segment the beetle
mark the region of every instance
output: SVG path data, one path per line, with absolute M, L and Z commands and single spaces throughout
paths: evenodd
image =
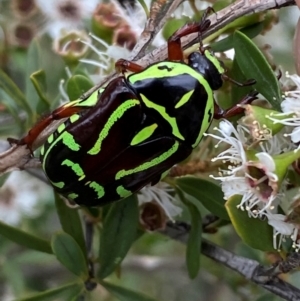
M 168 51 L 168 59 L 143 67 L 133 62 L 122 59 L 116 62 L 116 69 L 122 74 L 109 82 L 107 86 L 96 91 L 89 96 L 68 103 L 58 108 L 32 128 L 25 137 L 16 143 L 25 144 L 31 149 L 36 137 L 54 120 L 67 118 L 48 138 L 41 149 L 41 160 L 44 171 L 56 191 L 79 205 L 90 206 L 101 206 L 127 197 L 147 185 L 157 183 L 172 166 L 186 159 L 200 142 L 203 135 L 210 125 L 213 118 L 229 117 L 239 113 L 244 109 L 236 106 L 224 111 L 215 103 L 213 92 L 221 87 L 224 79 L 232 81 L 241 86 L 254 84 L 253 79 L 243 84 L 234 81 L 226 75 L 223 65 L 210 50 L 200 45 L 199 51 L 192 52 L 185 63 L 181 42 L 181 38 L 192 33 L 202 33 L 210 27 L 210 21 L 204 17 L 200 22 L 187 24 L 175 32 L 167 41 Z M 256 97 L 248 95 L 239 103 L 249 103 Z M 128 71 L 132 71 L 131 75 L 124 75 Z

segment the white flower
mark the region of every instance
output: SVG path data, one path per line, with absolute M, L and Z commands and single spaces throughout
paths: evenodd
M 290 141 L 288 141 L 285 135 L 286 134 L 278 133 L 277 134 L 273 136 L 269 139 L 260 143 L 259 146 L 263 152 L 265 152 L 271 155 L 277 155 L 285 152 L 292 151 L 290 150 L 294 149 L 293 144 L 290 143 Z
M 117 60 L 121 58 L 125 59 L 129 58 L 130 52 L 128 49 L 120 46 L 114 45 L 111 46 L 103 40 L 96 36 L 90 34 L 93 40 L 94 40 L 100 44 L 102 49 L 105 48 L 104 52 L 98 49 L 92 44 L 85 41 L 80 41 L 86 45 L 98 56 L 97 60 L 85 59 L 78 60 L 83 63 L 91 65 L 97 67 L 98 72 L 94 74 L 90 74 L 91 79 L 96 83 L 100 81 L 108 72 L 114 69 L 114 65 Z
M 139 191 L 138 196 L 139 205 L 141 205 L 148 202 L 156 201 L 163 209 L 168 218 L 171 220 L 182 213 L 182 208 L 177 205 L 177 201 L 170 193 L 174 192 L 173 188 L 166 183 L 164 182 L 159 182 L 159 183 L 153 186 L 148 185 L 141 190 Z
M 299 250 L 300 246 L 300 245 L 297 241 L 298 233 L 298 227 L 293 224 L 286 221 L 286 216 L 282 214 L 276 214 L 272 213 L 268 210 L 265 214 L 268 220 L 268 224 L 272 226 L 273 228 L 273 243 L 274 249 L 279 250 L 283 241 L 285 241 L 285 237 L 290 237 L 292 239 L 293 243 L 293 248 L 297 251 Z M 279 239 L 278 241 L 278 237 L 279 235 Z
M 79 29 L 83 27 L 83 23 L 84 19 L 89 18 L 92 14 L 95 8 L 99 1 L 97 0 L 90 0 L 86 1 L 82 0 L 50 0 L 52 1 L 37 0 L 37 4 L 40 9 L 44 14 L 46 18 L 46 30 L 52 37 L 56 37 L 60 34 L 61 30 Z
M 130 28 L 134 31 L 137 36 L 141 36 L 140 35 L 144 29 L 147 19 L 147 17 L 143 8 L 139 2 L 137 1 L 135 4 L 134 9 L 132 6 L 128 5 L 125 4 L 126 9 L 125 9 L 120 5 L 118 1 L 114 0 L 110 1 L 113 2 L 115 6 L 118 10 L 118 14 L 122 19 L 126 21 L 126 23 L 130 25 Z
M 285 134 L 286 138 L 288 135 L 294 143 L 300 143 L 300 77 L 297 75 L 287 75 L 292 80 L 295 85 L 296 83 L 296 89 L 292 91 L 287 91 L 284 95 L 284 99 L 281 104 L 282 111 L 283 113 L 274 114 L 265 117 L 271 120 L 275 123 L 279 123 L 293 128 L 290 134 Z
M 222 160 L 223 163 L 229 162 L 227 169 L 220 170 L 220 177 L 210 176 L 215 179 L 221 181 L 222 188 L 225 200 L 235 195 L 242 195 L 242 200 L 238 207 L 243 210 L 248 210 L 249 216 L 258 217 L 266 210 L 271 207 L 277 195 L 278 189 L 277 184 L 278 178 L 275 172 L 275 164 L 273 158 L 265 152 L 255 153 L 256 160 L 248 160 L 242 141 L 244 141 L 246 128 L 240 127 L 238 132 L 229 121 L 222 121 L 218 130 L 221 136 L 210 134 L 205 134 L 213 137 L 218 140 L 216 147 L 218 147 L 222 141 L 226 143 L 230 146 L 222 152 L 215 158 L 212 161 Z
M 48 195 L 50 197 L 52 190 L 50 186 L 45 184 L 41 185 L 40 181 L 31 177 L 30 178 L 23 173 L 19 171 L 13 171 L 9 176 L 5 183 L 0 190 L 0 220 L 11 225 L 18 225 L 23 217 L 26 216 L 32 218 L 38 216 L 41 212 L 43 201 L 47 199 Z

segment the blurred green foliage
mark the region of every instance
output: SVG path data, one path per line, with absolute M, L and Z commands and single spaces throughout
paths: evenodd
M 34 216 L 23 214 L 18 223 L 11 226 L 0 222 L 0 297 L 2 301 L 15 300 L 121 300 L 131 301 L 170 300 L 245 300 L 274 301 L 278 299 L 206 258 L 199 259 L 202 226 L 200 218 L 210 212 L 227 221 L 228 217 L 221 190 L 217 185 L 203 178 L 180 178 L 173 184 L 178 190 L 177 198 L 182 200 L 183 213 L 180 219 L 193 224 L 186 254 L 186 247 L 157 233 L 146 233 L 139 225 L 139 211 L 136 195 L 115 204 L 106 206 L 102 209 L 75 209 L 67 207 L 59 196 L 54 197 L 50 190 L 43 190 L 44 197 L 38 214 Z M 46 113 L 57 107 L 67 97 L 72 101 L 93 86 L 93 79 L 99 80 L 98 67 L 86 65 L 80 62 L 68 66 L 59 54 L 53 50 L 53 37 L 49 35 L 43 26 L 45 18 L 39 10 L 31 17 L 20 19 L 25 25 L 31 22 L 36 29 L 27 44 L 16 43 L 18 36 L 8 25 L 8 19 L 17 22 L 16 6 L 12 6 L 10 2 L 1 0 L 0 7 L 0 132 L 2 139 L 9 137 L 21 137 Z M 215 51 L 223 51 L 235 48 L 236 60 L 224 59 L 227 67 L 233 66 L 233 77 L 240 81 L 246 78 L 256 78 L 258 90 L 276 109 L 281 95 L 278 82 L 269 64 L 292 67 L 290 50 L 294 24 L 287 16 L 295 14 L 292 9 L 282 9 L 279 25 L 280 29 L 288 43 L 273 44 L 274 62 L 267 61 L 259 49 L 273 33 L 273 29 L 265 36 L 256 38 L 254 43 L 247 37 L 254 38 L 275 23 L 267 12 L 241 18 L 214 34 L 211 46 Z M 258 224 L 250 220 L 246 223 L 235 209 L 234 199 L 228 206 L 230 216 L 236 228 L 241 230 L 239 234 L 248 244 L 263 251 L 270 250 L 270 228 L 262 221 Z M 202 234 L 223 247 L 243 256 L 268 263 L 269 259 L 263 252 L 250 248 L 236 234 L 232 227 L 226 222 L 214 235 Z M 10 187 L 10 196 L 0 191 L 0 206 L 7 206 L 11 211 L 20 209 L 14 205 L 15 199 L 13 194 L 18 188 L 18 182 L 15 187 Z M 240 92 L 233 88 L 229 94 L 226 85 L 218 95 L 221 104 L 230 105 Z M 187 16 L 168 21 L 164 29 L 164 36 L 168 36 L 186 22 Z M 92 225 L 91 250 L 85 248 L 86 224 Z M 231 1 L 215 1 L 215 10 L 229 5 Z M 96 55 L 89 50 L 84 57 L 93 60 Z M 42 174 L 38 173 L 38 184 L 46 181 Z M 85 21 L 87 32 L 91 27 L 91 18 Z M 37 178 L 24 171 L 25 178 Z M 96 271 L 92 271 L 88 257 L 95 266 Z M 248 235 L 247 227 L 257 230 Z M 264 234 L 262 243 L 256 233 Z M 216 41 L 222 33 L 224 39 Z M 300 282 L 295 275 L 293 282 Z M 284 50 L 281 44 L 288 45 Z M 242 30 L 234 34 L 235 29 Z M 264 228 L 260 231 L 261 222 Z

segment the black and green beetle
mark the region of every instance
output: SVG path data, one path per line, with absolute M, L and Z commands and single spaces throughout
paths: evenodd
M 185 64 L 180 39 L 184 36 L 196 32 L 202 32 L 210 26 L 210 21 L 204 19 L 200 22 L 186 25 L 174 33 L 168 40 L 168 60 L 155 63 L 145 68 L 127 60 L 119 60 L 115 67 L 122 72 L 129 71 L 134 72 L 128 76 L 122 75 L 113 80 L 105 87 L 95 92 L 86 98 L 73 101 L 55 110 L 30 130 L 27 136 L 20 140 L 18 144 L 27 144 L 30 149 L 37 136 L 54 120 L 68 117 L 47 140 L 41 150 L 41 161 L 45 172 L 56 191 L 80 205 L 91 206 L 101 206 L 124 198 L 138 191 L 148 184 L 155 184 L 161 179 L 163 174 L 175 164 L 187 158 L 198 144 L 214 117 L 227 117 L 242 111 L 237 106 L 223 112 L 214 102 L 213 91 L 221 88 L 224 78 L 228 79 L 222 64 L 211 52 L 200 45 L 200 51 L 191 53 Z M 243 99 L 243 103 L 249 103 L 254 99 L 250 96 Z M 244 84 L 254 84 L 250 81 Z

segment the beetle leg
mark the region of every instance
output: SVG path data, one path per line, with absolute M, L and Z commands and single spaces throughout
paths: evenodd
M 244 82 L 239 82 L 237 81 L 225 74 L 223 74 L 221 75 L 223 80 L 226 80 L 240 87 L 250 86 L 256 84 L 256 80 L 252 79 L 247 80 Z
M 201 41 L 201 35 L 205 30 L 209 28 L 211 21 L 207 19 L 206 19 L 208 14 L 212 11 L 214 11 L 212 7 L 208 7 L 206 11 L 204 12 L 200 22 L 196 22 L 187 24 L 182 27 L 175 32 L 168 40 L 168 59 L 172 61 L 183 61 L 184 58 L 180 39 L 183 37 L 193 33 L 199 33 L 200 39 L 200 48 L 202 48 Z
M 28 133 L 26 136 L 19 140 L 8 138 L 9 143 L 14 143 L 20 145 L 27 145 L 30 150 L 32 150 L 32 146 L 34 142 L 41 132 L 45 129 L 50 125 L 52 121 L 57 120 L 58 120 L 69 117 L 74 114 L 82 110 L 84 108 L 80 107 L 74 107 L 66 105 L 60 107 L 55 110 L 50 114 L 44 118 L 39 121 Z
M 143 71 L 145 68 L 140 65 L 137 64 L 131 61 L 130 61 L 123 59 L 119 59 L 115 64 L 115 68 L 117 72 L 121 73 L 125 73 L 126 71 L 130 71 L 135 73 Z
M 215 103 L 215 108 L 214 119 L 229 118 L 235 116 L 244 112 L 244 108 L 241 105 L 251 104 L 257 97 L 256 97 L 258 93 L 256 90 L 250 92 L 239 101 L 238 103 L 231 107 L 225 110 L 219 107 L 219 105 Z

